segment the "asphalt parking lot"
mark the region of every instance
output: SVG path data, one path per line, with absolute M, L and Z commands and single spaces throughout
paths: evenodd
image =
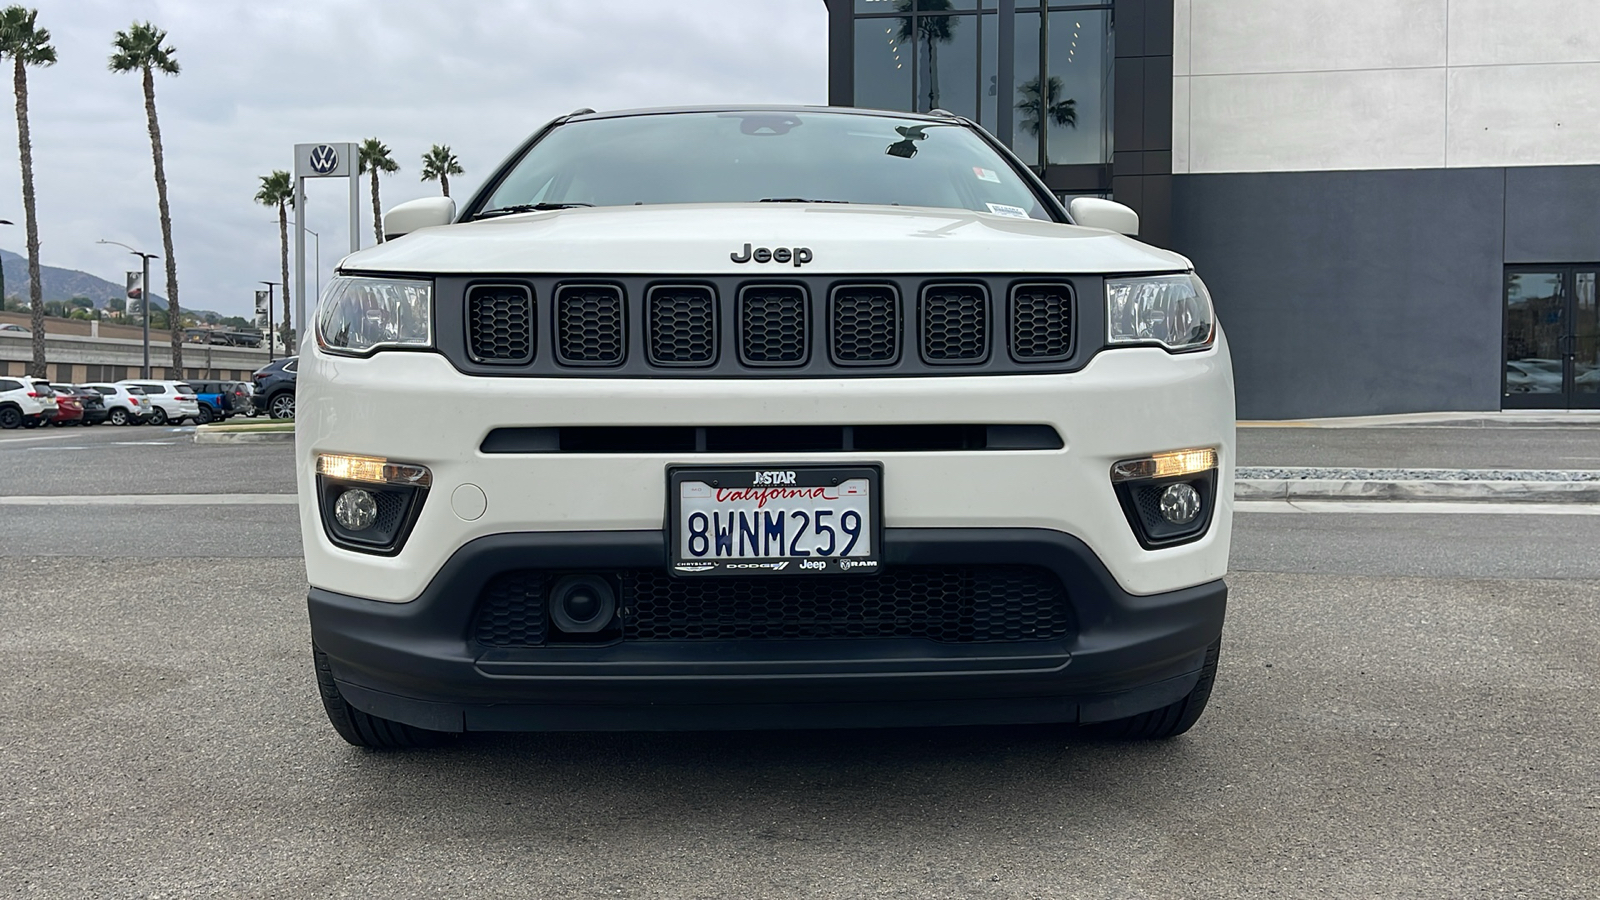
M 1595 897 L 1600 880 L 1599 680 L 1600 516 L 1270 514 L 1238 516 L 1230 616 L 1217 688 L 1207 714 L 1191 734 L 1163 744 L 1103 743 L 1060 728 L 746 733 L 471 736 L 444 750 L 381 755 L 348 748 L 328 727 L 313 689 L 293 505 L 235 499 L 291 492 L 288 445 L 195 447 L 183 429 L 101 429 L 0 435 L 0 545 L 0 710 L 0 885 L 20 896 L 1130 897 Z M 151 503 L 170 493 L 227 495 L 216 502 Z

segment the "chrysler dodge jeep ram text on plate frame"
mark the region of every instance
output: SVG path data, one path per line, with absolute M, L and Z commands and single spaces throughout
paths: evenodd
M 1118 736 L 1164 738 L 1189 730 L 1204 709 L 1218 663 L 1231 523 L 1234 398 L 1229 352 L 1206 289 L 1185 257 L 1136 242 L 1137 215 L 1119 204 L 1085 197 L 1064 209 L 1027 168 L 978 126 L 959 117 L 816 108 L 703 108 L 574 114 L 551 122 L 511 155 L 459 213 L 445 197 L 404 203 L 384 216 L 390 241 L 347 257 L 322 297 L 299 361 L 297 459 L 315 672 L 331 723 L 348 742 L 366 747 L 410 747 L 464 731 L 813 727 L 1044 722 L 1095 724 Z

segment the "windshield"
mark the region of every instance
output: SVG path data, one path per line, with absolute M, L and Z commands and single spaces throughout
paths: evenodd
M 515 164 L 477 215 L 538 205 L 620 206 L 712 202 L 839 202 L 963 209 L 1009 216 L 1053 220 L 1028 186 L 994 149 L 962 124 L 882 116 L 816 112 L 707 112 L 644 115 L 573 122 L 554 128 Z

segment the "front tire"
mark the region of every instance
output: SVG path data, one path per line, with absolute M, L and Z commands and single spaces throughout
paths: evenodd
M 314 665 L 320 695 L 329 720 L 336 732 L 351 745 L 368 749 L 385 750 L 413 749 L 438 746 L 454 738 L 453 734 L 418 728 L 368 714 L 354 708 L 343 698 L 333 677 L 327 655 L 313 644 Z
M 214 419 L 209 406 L 202 405 L 196 417 L 196 423 L 200 425 L 210 424 Z
M 287 419 L 291 420 L 295 418 L 295 395 L 291 393 L 281 393 L 271 398 L 269 405 L 269 418 L 276 419 Z
M 155 407 L 150 420 L 151 424 L 158 426 L 164 425 L 168 422 L 168 417 L 164 409 L 160 407 Z
M 109 413 L 106 421 L 110 424 L 117 426 L 124 426 L 128 424 L 130 417 L 126 409 L 118 408 L 113 408 Z
M 1097 724 L 1090 727 L 1100 736 L 1115 740 L 1160 740 L 1175 737 L 1188 731 L 1198 720 L 1206 707 L 1214 682 L 1219 660 L 1221 638 L 1208 646 L 1199 679 L 1188 695 L 1173 704 L 1133 716 Z
M 20 411 L 14 408 L 7 407 L 0 410 L 0 429 L 11 430 L 18 428 L 23 424 L 23 417 Z

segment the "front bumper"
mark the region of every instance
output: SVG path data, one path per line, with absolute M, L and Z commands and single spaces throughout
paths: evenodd
M 502 534 L 475 540 L 454 553 L 417 600 L 406 604 L 385 603 L 313 588 L 308 596 L 313 641 L 327 656 L 344 699 L 369 714 L 439 731 L 827 727 L 1048 722 L 1085 723 L 1120 718 L 1168 705 L 1189 693 L 1198 679 L 1206 648 L 1221 635 L 1227 591 L 1221 580 L 1145 597 L 1127 593 L 1082 540 L 1047 529 L 888 529 L 885 535 L 885 566 L 969 564 L 1040 566 L 1053 572 L 1063 584 L 1077 626 L 1063 639 L 962 644 L 903 638 L 788 641 L 663 641 L 496 649 L 480 646 L 471 639 L 477 596 L 494 576 L 509 569 L 599 570 L 665 566 L 668 552 L 661 531 Z

